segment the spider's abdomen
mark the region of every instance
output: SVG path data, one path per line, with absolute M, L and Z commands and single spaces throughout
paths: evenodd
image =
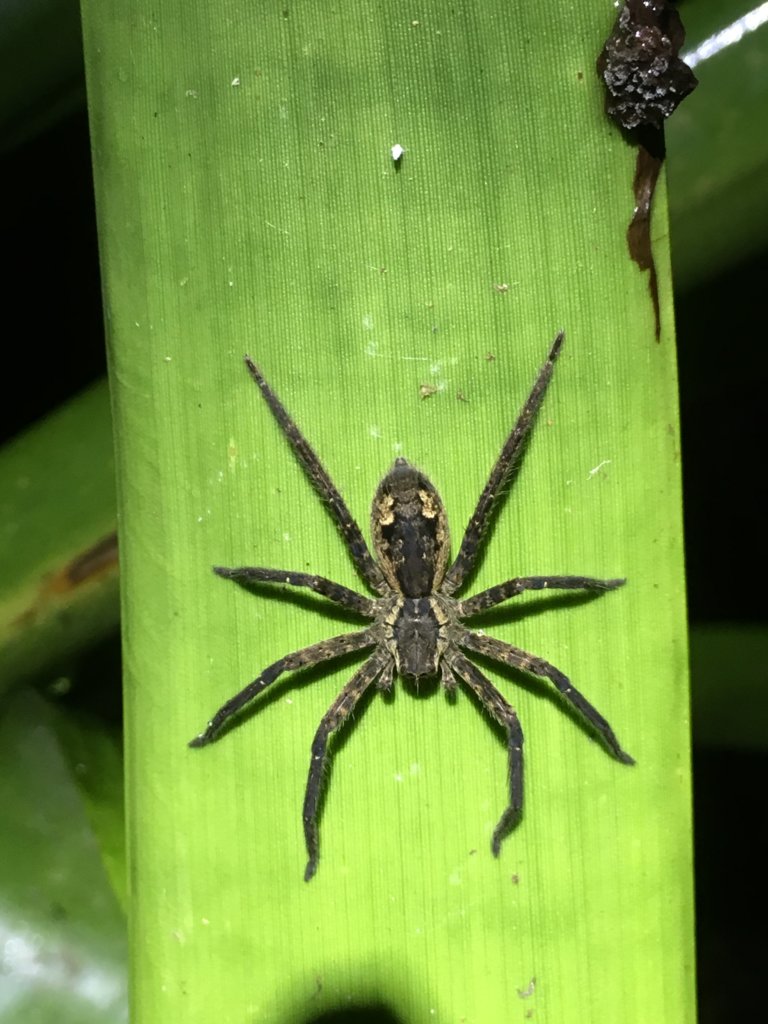
M 439 587 L 444 575 L 449 554 L 450 540 L 445 510 L 439 495 L 429 480 L 404 459 L 398 458 L 377 489 L 372 506 L 372 537 L 381 568 L 388 583 L 397 592 L 406 597 L 427 597 Z

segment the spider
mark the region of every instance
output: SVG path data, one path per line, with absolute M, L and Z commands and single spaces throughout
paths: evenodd
M 330 736 L 339 729 L 371 686 L 382 692 L 391 691 L 395 674 L 415 680 L 437 676 L 450 696 L 462 681 L 505 731 L 507 736 L 509 802 L 493 832 L 491 850 L 498 857 L 502 841 L 520 820 L 523 804 L 523 735 L 516 711 L 464 653 L 479 654 L 549 680 L 601 738 L 613 757 L 627 765 L 635 761 L 622 749 L 610 725 L 557 668 L 541 658 L 502 641 L 466 628 L 462 622 L 525 591 L 553 589 L 604 592 L 623 586 L 625 579 L 602 580 L 581 576 L 536 576 L 513 578 L 465 599 L 454 598 L 474 568 L 498 498 L 504 493 L 546 393 L 565 334 L 560 332 L 502 449 L 463 536 L 456 558 L 449 564 L 450 536 L 445 510 L 439 494 L 427 477 L 403 458 L 397 458 L 374 494 L 371 517 L 374 557 L 349 509 L 317 456 L 255 364 L 246 355 L 245 364 L 318 494 L 327 504 L 360 576 L 379 597 L 372 599 L 324 577 L 308 573 L 255 567 L 213 567 L 217 575 L 243 583 L 275 583 L 305 588 L 373 622 L 366 628 L 324 640 L 282 657 L 219 708 L 203 732 L 188 744 L 196 748 L 215 741 L 228 721 L 285 672 L 321 663 L 355 651 L 373 650 L 325 713 L 314 737 L 303 809 L 303 821 L 308 860 L 304 878 L 309 881 L 317 870 L 319 853 L 318 810 Z

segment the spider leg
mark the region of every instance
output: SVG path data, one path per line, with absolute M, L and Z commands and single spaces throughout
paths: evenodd
M 304 877 L 307 882 L 313 877 L 317 869 L 319 854 L 317 816 L 324 771 L 327 759 L 327 746 L 330 735 L 340 728 L 353 711 L 363 694 L 382 672 L 388 670 L 383 659 L 387 656 L 378 652 L 365 662 L 345 686 L 321 720 L 312 744 L 310 765 L 303 810 L 303 820 L 308 859 Z M 391 667 L 389 673 L 391 679 Z
M 443 593 L 452 594 L 459 588 L 474 567 L 483 537 L 493 514 L 494 507 L 500 495 L 505 491 L 530 431 L 551 379 L 555 362 L 560 351 L 565 333 L 561 331 L 555 338 L 546 361 L 538 376 L 518 418 L 501 451 L 466 529 L 457 557 L 445 575 L 441 589 Z
M 215 740 L 225 723 L 234 715 L 286 671 L 314 665 L 377 644 L 377 639 L 373 629 L 369 628 L 358 632 L 343 634 L 314 644 L 287 655 L 267 667 L 258 677 L 219 708 L 202 733 L 189 742 L 189 747 L 201 747 Z
M 626 579 L 601 580 L 587 577 L 573 576 L 537 576 L 533 577 L 514 578 L 490 588 L 458 603 L 457 615 L 461 618 L 467 618 L 497 605 L 525 591 L 550 589 L 567 590 L 584 590 L 602 592 L 616 589 L 625 583 Z
M 358 571 L 373 590 L 384 594 L 386 587 L 382 573 L 373 559 L 360 529 L 339 492 L 313 449 L 250 357 L 245 355 L 245 363 L 253 379 L 259 388 L 273 415 L 290 444 L 316 491 L 328 506 Z
M 606 719 L 590 704 L 561 671 L 543 659 L 517 648 L 512 645 L 486 635 L 480 635 L 466 630 L 456 641 L 465 649 L 474 651 L 508 665 L 550 680 L 561 694 L 600 735 L 605 744 L 616 759 L 625 764 L 635 764 L 634 759 L 622 749 L 612 729 Z
M 239 582 L 253 582 L 276 583 L 307 588 L 335 603 L 366 617 L 373 619 L 376 615 L 376 602 L 340 584 L 321 576 L 306 573 L 253 567 L 231 568 L 214 566 L 213 571 L 219 576 Z
M 520 820 L 523 803 L 523 732 L 516 712 L 482 673 L 461 652 L 451 647 L 443 659 L 449 661 L 452 668 L 475 694 L 485 708 L 506 731 L 508 746 L 508 768 L 509 804 L 503 813 L 494 831 L 492 839 L 492 851 L 495 857 L 499 855 L 501 842 Z

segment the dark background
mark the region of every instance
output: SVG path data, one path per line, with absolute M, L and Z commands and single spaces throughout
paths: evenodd
M 765 623 L 763 592 L 766 440 L 764 295 L 768 278 L 768 253 L 762 252 L 751 261 L 676 297 L 682 423 L 688 601 L 694 639 L 710 623 Z M 4 211 L 4 361 L 0 407 L 0 441 L 7 440 L 106 371 L 87 119 L 84 112 L 70 117 L 45 134 L 0 159 L 0 182 L 6 201 Z M 755 1019 L 764 1006 L 761 984 L 766 948 L 762 915 L 754 912 L 766 866 L 761 824 L 765 813 L 766 753 L 699 745 L 694 733 L 695 834 L 700 1021 L 705 1024 Z M 103 714 L 119 714 L 119 642 L 117 637 L 98 652 L 98 704 Z M 115 679 L 115 690 L 105 708 L 103 679 Z M 88 701 L 87 665 L 78 699 Z M 694 672 L 694 711 L 697 703 L 697 678 Z M 719 698 L 728 700 L 726 679 Z

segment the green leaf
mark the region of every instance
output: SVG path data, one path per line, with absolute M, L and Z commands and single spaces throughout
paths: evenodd
M 736 750 L 765 750 L 768 742 L 768 704 L 765 697 L 768 691 L 765 667 L 768 663 L 768 631 L 761 625 L 710 623 L 694 629 L 691 635 L 691 672 L 696 682 L 693 707 L 693 722 L 697 743 L 703 747 Z
M 63 753 L 57 735 L 63 728 L 73 738 L 81 729 L 72 719 L 51 709 L 37 694 L 23 690 L 4 701 L 0 725 L 0 813 L 3 825 L 0 835 L 0 938 L 3 950 L 3 976 L 0 1021 L 15 1024 L 35 1024 L 54 1020 L 63 1024 L 99 1024 L 127 1019 L 126 986 L 126 941 L 124 919 L 110 889 L 80 792 L 80 785 L 102 787 L 121 776 L 107 769 L 106 741 L 92 729 L 82 732 L 79 747 L 82 759 L 73 767 Z M 95 749 L 101 750 L 98 779 L 93 778 Z
M 0 450 L 0 581 L 0 690 L 49 670 L 118 626 L 117 553 L 115 539 L 114 461 L 106 382 L 101 382 L 78 396 Z
M 26 0 L 21 4 L 3 4 L 0 10 L 0 152 L 23 143 L 75 109 L 82 107 L 84 96 L 80 27 L 77 0 Z
M 676 390 L 663 184 L 654 220 L 663 332 L 657 344 L 647 282 L 625 252 L 635 154 L 605 118 L 593 63 L 615 16 L 611 7 L 511 7 L 496 0 L 454 8 L 389 3 L 132 5 L 84 3 L 84 27 L 115 411 L 121 526 L 134 1014 L 142 1022 L 177 1020 L 289 1021 L 354 1004 L 383 1004 L 406 1020 L 505 1020 L 530 1011 L 562 1022 L 693 1020 L 690 793 Z M 317 878 L 305 886 L 301 810 L 311 735 L 353 668 L 348 663 L 277 684 L 239 727 L 205 750 L 186 747 L 219 704 L 286 652 L 353 627 L 310 597 L 251 595 L 212 575 L 212 564 L 255 564 L 317 572 L 359 587 L 343 545 L 241 364 L 248 350 L 306 432 L 360 520 L 377 483 L 398 453 L 420 466 L 440 489 L 457 539 L 556 330 L 567 329 L 566 347 L 520 477 L 499 519 L 472 589 L 528 572 L 627 575 L 628 586 L 597 601 L 519 600 L 488 629 L 559 664 L 611 722 L 637 767 L 618 765 L 539 683 L 492 669 L 492 678 L 517 706 L 526 736 L 526 818 L 493 860 L 489 837 L 505 803 L 506 753 L 499 737 L 467 694 L 454 702 L 399 684 L 392 702 L 373 698 L 337 742 L 321 823 L 321 860 Z M 390 155 L 396 143 L 406 148 L 398 170 Z
M 675 198 L 670 207 L 676 288 L 690 287 L 764 250 L 768 233 L 768 190 L 764 187 L 768 168 L 768 134 L 763 130 L 768 110 L 768 31 L 759 19 L 760 9 L 750 0 L 725 3 L 720 0 L 700 0 L 683 8 L 687 34 L 685 51 L 693 56 L 699 86 L 671 118 L 667 132 L 670 189 Z

